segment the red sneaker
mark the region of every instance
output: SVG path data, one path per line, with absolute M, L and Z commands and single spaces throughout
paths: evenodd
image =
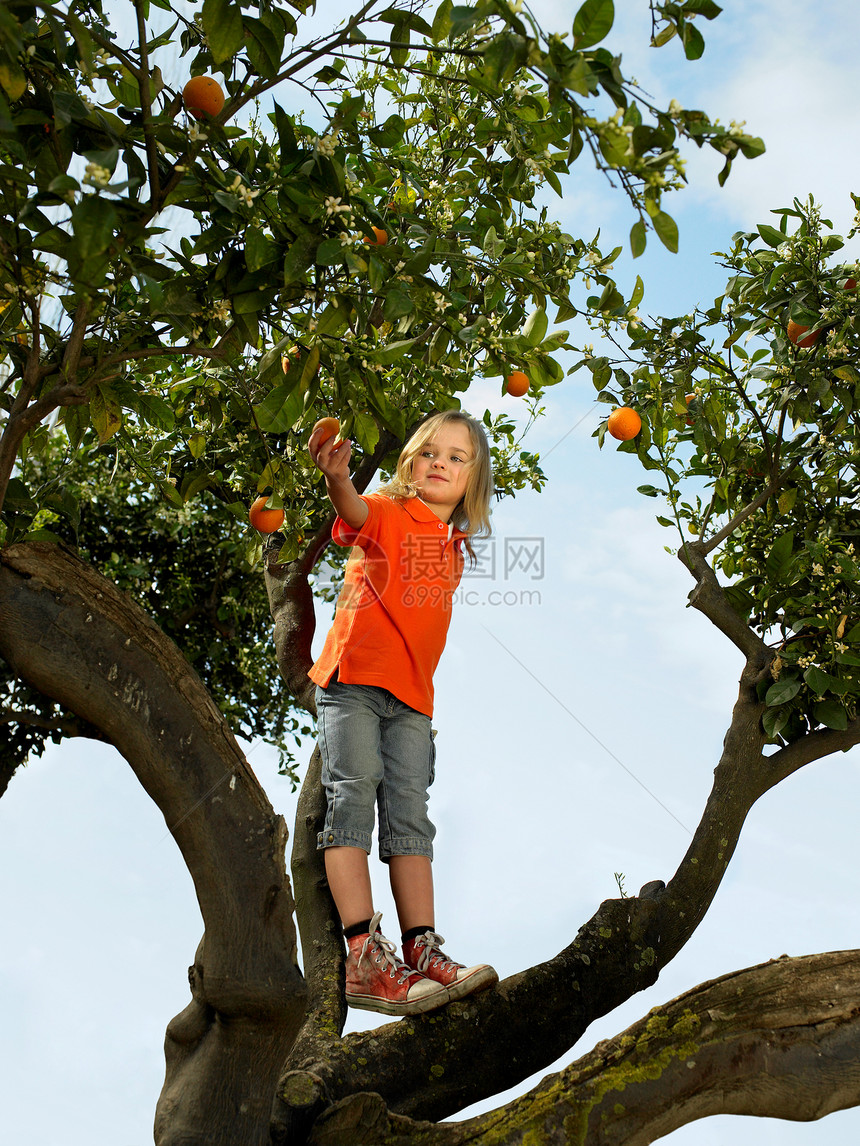
M 427 1012 L 449 1002 L 449 993 L 446 987 L 409 967 L 398 958 L 393 944 L 378 931 L 382 913 L 376 913 L 371 921 L 370 932 L 348 939 L 348 953 L 346 963 L 346 1000 L 349 1006 L 394 1015 L 411 1015 Z
M 498 974 L 491 966 L 483 964 L 467 967 L 450 959 L 440 948 L 444 941 L 441 936 L 431 931 L 426 932 L 406 942 L 403 951 L 406 964 L 447 988 L 450 1000 L 460 999 L 474 992 L 489 988 L 498 982 Z

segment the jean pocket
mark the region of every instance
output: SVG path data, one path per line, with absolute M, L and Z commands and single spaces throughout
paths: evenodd
M 435 779 L 436 765 L 436 750 L 435 739 L 438 732 L 431 728 L 430 735 L 429 777 L 428 782 L 428 787 L 432 785 Z

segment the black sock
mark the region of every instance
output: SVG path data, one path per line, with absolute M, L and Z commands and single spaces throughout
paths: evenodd
M 368 933 L 370 929 L 371 919 L 366 919 L 343 929 L 343 936 L 347 939 L 363 934 Z
M 414 927 L 403 933 L 401 939 L 404 944 L 420 935 L 421 935 L 428 931 L 433 932 L 434 928 L 429 925 L 421 925 L 423 926 Z

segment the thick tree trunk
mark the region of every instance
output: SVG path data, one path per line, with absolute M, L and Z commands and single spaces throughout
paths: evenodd
M 545 1078 L 533 1091 L 498 1110 L 460 1123 L 431 1124 L 389 1113 L 379 1094 L 363 1093 L 343 1100 L 320 1117 L 309 1140 L 312 1146 L 508 1146 L 646 1146 L 688 1123 L 715 1114 L 741 1114 L 809 1122 L 860 1102 L 860 950 L 772 961 L 704 984 L 658 1009 L 558 1074 Z
M 268 1142 L 273 1092 L 304 1013 L 305 985 L 297 965 L 292 895 L 285 869 L 286 827 L 274 811 L 202 683 L 173 644 L 130 599 L 64 548 L 45 544 L 14 545 L 0 553 L 0 651 L 20 677 L 103 731 L 129 762 L 146 791 L 158 805 L 192 875 L 206 930 L 190 974 L 193 1001 L 169 1026 L 166 1041 L 167 1074 L 156 1117 L 156 1139 L 161 1145 L 260 1146 Z

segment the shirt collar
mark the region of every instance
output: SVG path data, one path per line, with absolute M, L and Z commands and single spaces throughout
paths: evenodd
M 406 499 L 401 503 L 406 510 L 415 520 L 427 523 L 435 523 L 442 521 L 427 504 L 420 497 L 416 496 Z M 447 525 L 448 540 L 459 540 L 467 538 L 470 534 L 455 528 L 450 521 Z

